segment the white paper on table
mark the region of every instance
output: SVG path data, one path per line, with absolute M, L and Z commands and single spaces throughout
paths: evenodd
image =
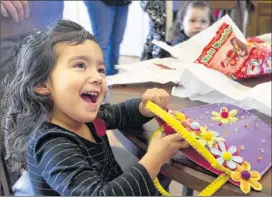
M 200 101 L 207 103 L 230 103 L 232 104 L 240 107 L 247 110 L 255 109 L 258 111 L 271 117 L 271 89 L 269 92 L 269 88 L 271 88 L 271 82 L 267 82 L 268 84 L 264 83 L 259 85 L 265 86 L 269 86 L 267 87 L 262 87 L 266 89 L 264 90 L 266 91 L 260 91 L 261 88 L 257 86 L 248 91 L 248 96 L 241 100 L 235 100 L 229 96 L 221 94 L 220 92 L 214 91 L 211 92 L 205 95 L 200 95 L 196 93 L 194 94 L 190 92 L 186 91 L 188 90 L 182 86 L 179 86 L 172 89 L 172 96 L 175 96 L 183 98 L 189 97 L 190 100 L 195 101 L 195 100 Z M 265 101 L 259 99 L 258 97 L 259 95 L 262 99 L 266 97 Z M 254 92 L 259 92 L 258 95 Z
M 268 43 L 272 43 L 271 42 L 272 37 L 271 39 L 272 34 L 270 33 L 265 33 L 267 34 L 263 34 L 256 37 Z
M 107 77 L 108 83 L 109 85 L 128 84 L 146 83 L 151 82 L 163 84 L 171 82 L 178 84 L 180 80 L 180 76 L 181 76 L 184 70 L 187 65 L 183 63 L 177 59 L 173 58 L 166 58 L 162 59 L 155 59 L 138 62 L 133 64 L 125 65 L 119 65 L 115 67 L 120 70 L 119 74 Z M 171 69 L 164 69 L 154 64 L 161 64 Z
M 229 78 L 220 72 L 212 69 L 207 68 L 201 64 L 193 63 L 185 69 L 181 77 L 180 84 L 182 86 L 174 87 L 172 91 L 171 95 L 181 97 L 187 97 L 193 100 L 197 100 L 208 103 L 221 103 L 219 102 L 230 103 L 239 106 L 247 110 L 255 109 L 267 115 L 271 116 L 271 82 L 260 84 L 253 88 L 247 87 Z
M 131 64 L 127 64 L 117 65 L 114 67 L 122 72 L 125 71 L 130 72 L 134 72 L 140 70 L 157 70 L 161 68 L 156 65 L 157 64 L 161 64 L 170 68 L 175 69 L 184 68 L 184 66 L 180 61 L 175 58 L 170 57 L 168 58 L 158 58 L 142 61 Z
M 181 85 L 183 85 L 192 92 L 196 92 L 201 95 L 204 95 L 211 92 L 211 91 L 215 90 L 225 95 L 231 95 L 232 98 L 236 100 L 240 100 L 244 98 L 245 97 L 245 93 L 249 88 L 231 79 L 222 73 L 216 70 L 210 69 L 201 64 L 193 63 L 191 63 L 186 69 L 183 73 L 181 77 Z M 206 88 L 202 87 L 206 86 Z
M 217 21 L 212 25 L 206 29 L 202 31 L 188 40 L 174 46 L 170 46 L 165 43 L 165 42 L 154 40 L 152 42 L 170 53 L 172 56 L 177 58 L 182 61 L 194 62 L 201 54 L 203 49 L 215 36 L 218 29 L 223 23 L 226 23 L 233 27 L 233 32 L 237 38 L 243 42 L 247 42 L 243 34 L 240 30 L 228 15 L 226 15 Z
M 175 72 L 167 70 L 165 71 L 157 71 L 155 72 L 151 70 L 149 70 L 149 71 L 133 73 L 131 72 L 127 72 L 121 73 L 117 75 L 113 76 L 107 78 L 108 82 L 108 85 L 112 85 L 129 84 L 148 83 L 150 82 L 163 84 L 171 82 L 178 84 L 180 78 L 180 74 L 177 71 Z M 170 77 L 165 77 L 168 76 Z
M 140 61 L 135 63 L 129 64 L 115 65 L 115 68 L 119 70 L 119 73 L 128 72 L 135 72 L 137 70 L 144 70 L 148 69 L 155 68 L 155 65 L 153 65 L 153 61 L 157 59 L 154 59 L 150 60 Z
M 250 94 L 244 101 L 245 103 L 249 103 L 252 108 L 257 110 L 271 117 L 271 91 L 272 81 L 260 84 L 251 89 Z
M 205 103 L 211 103 L 209 104 L 216 103 L 229 103 L 238 106 L 247 110 L 251 110 L 253 108 L 249 106 L 242 101 L 240 100 L 236 100 L 228 96 L 216 91 L 212 91 L 209 93 L 205 95 L 200 95 L 196 93 L 192 93 L 187 91 L 187 89 L 182 86 L 179 86 L 172 89 L 172 96 L 176 96 L 179 97 L 184 98 L 188 97 L 190 100 L 195 101 L 201 101 Z

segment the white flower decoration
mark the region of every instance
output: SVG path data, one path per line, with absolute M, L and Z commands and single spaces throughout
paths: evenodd
M 217 143 L 219 145 L 218 149 L 216 148 L 211 148 L 210 150 L 213 155 L 218 157 L 217 160 L 221 165 L 223 165 L 232 170 L 235 170 L 237 166 L 236 162 L 237 163 L 241 164 L 243 162 L 243 158 L 241 156 L 233 155 L 238 152 L 237 148 L 234 146 L 230 146 L 227 150 L 225 143 L 221 141 Z

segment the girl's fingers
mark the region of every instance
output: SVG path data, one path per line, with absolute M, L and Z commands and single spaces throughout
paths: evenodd
M 183 139 L 181 135 L 178 133 L 174 133 L 176 134 L 172 134 L 165 137 L 168 141 L 169 139 L 170 144 L 172 142 L 178 142 L 182 140 Z
M 2 3 L 1 4 L 1 12 L 2 16 L 6 17 L 10 16 L 9 15 L 6 9 Z
M 14 21 L 19 22 L 19 16 L 15 7 L 11 1 L 1 1 L 1 4 L 12 18 Z
M 189 143 L 186 141 L 179 141 L 181 142 L 176 142 L 172 143 L 172 147 L 173 146 L 178 149 L 182 149 L 190 147 Z

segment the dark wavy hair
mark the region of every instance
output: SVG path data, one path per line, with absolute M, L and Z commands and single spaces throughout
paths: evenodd
M 75 45 L 83 43 L 86 40 L 91 40 L 95 41 L 94 37 L 80 25 L 74 22 L 67 20 L 60 20 L 43 31 L 38 31 L 31 34 L 24 39 L 20 44 L 17 52 L 14 73 L 9 73 L 4 80 L 4 94 L 1 103 L 1 108 L 3 112 L 3 117 L 1 117 L 1 123 L 4 133 L 4 141 L 6 157 L 13 171 L 19 171 L 26 168 L 26 149 L 28 140 L 32 133 L 40 127 L 44 122 L 49 120 L 52 114 L 53 104 L 48 95 L 42 95 L 35 92 L 35 88 L 42 86 L 49 78 L 51 72 L 56 62 L 55 44 L 65 42 L 71 45 Z
M 179 36 L 182 30 L 182 25 L 183 21 L 188 9 L 191 8 L 209 8 L 210 24 L 210 25 L 214 23 L 216 20 L 216 18 L 213 12 L 213 10 L 209 5 L 209 4 L 204 1 L 200 0 L 196 0 L 198 1 L 189 1 L 183 2 L 179 9 L 175 20 L 173 26 L 170 31 L 170 40 L 174 40 L 177 36 Z

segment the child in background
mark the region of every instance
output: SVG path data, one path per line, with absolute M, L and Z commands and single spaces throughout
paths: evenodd
M 207 28 L 211 25 L 216 21 L 216 19 L 211 8 L 210 8 L 208 4 L 203 1 L 189 1 L 188 3 L 183 6 L 181 6 L 179 10 L 175 21 L 172 28 L 170 40 L 171 45 L 174 45 L 187 40 L 198 33 Z
M 19 48 L 15 71 L 5 80 L 9 82 L 3 98 L 4 120 L 5 124 L 7 157 L 11 159 L 16 158 L 16 163 L 12 163 L 15 170 L 28 169 L 34 195 L 97 196 L 103 195 L 108 196 L 143 196 L 156 195 L 156 190 L 153 184 L 153 180 L 158 174 L 161 168 L 179 149 L 188 147 L 188 143 L 182 140 L 180 134 L 175 134 L 163 137 L 162 135 L 157 136 L 150 144 L 147 152 L 142 159 L 127 171 L 123 172 L 114 157 L 106 133 L 106 129 L 122 129 L 139 126 L 151 120 L 154 115 L 144 107 L 149 99 L 165 109 L 170 101 L 170 95 L 161 89 L 149 89 L 143 94 L 142 98 L 130 100 L 116 105 L 102 104 L 107 88 L 102 50 L 96 42 L 93 36 L 79 25 L 71 21 L 61 20 L 53 26 L 45 31 L 37 32 L 26 38 Z
M 165 42 L 169 45 L 173 46 L 187 40 L 198 33 L 207 28 L 211 25 L 216 21 L 216 19 L 211 8 L 210 8 L 208 4 L 203 1 L 197 0 L 199 1 L 189 1 L 181 5 L 174 22 L 173 26 L 170 31 L 169 41 Z M 163 50 L 161 54 L 161 58 L 170 57 L 171 55 L 167 51 Z

